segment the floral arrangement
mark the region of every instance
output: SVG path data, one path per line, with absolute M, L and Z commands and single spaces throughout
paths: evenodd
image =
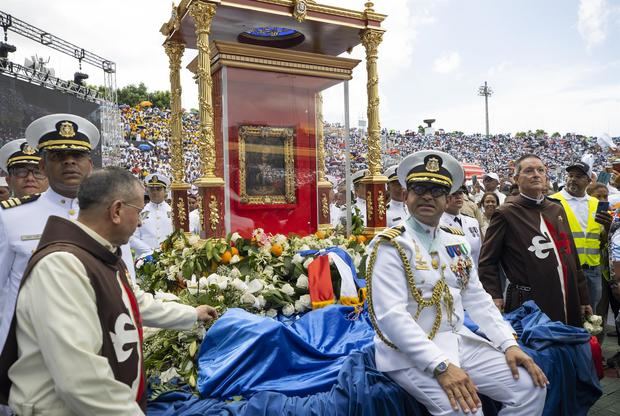
M 235 233 L 224 238 L 203 240 L 196 235 L 188 236 L 180 232 L 172 234 L 153 255 L 139 261 L 136 265 L 139 283 L 143 290 L 153 293 L 158 300 L 172 300 L 191 305 L 210 304 L 222 315 L 228 307 L 238 307 L 260 315 L 275 317 L 279 314 L 289 317 L 309 311 L 311 306 L 308 284 L 307 267 L 314 260 L 313 256 L 303 257 L 298 252 L 306 250 L 317 250 L 337 246 L 347 251 L 353 260 L 359 276 L 364 278 L 366 259 L 366 239 L 362 234 L 348 237 L 341 233 L 330 231 L 320 231 L 305 237 L 267 234 L 261 229 L 256 229 L 248 240 Z M 207 330 L 202 326 L 197 326 L 193 331 L 152 330 L 146 332 L 145 349 L 145 363 L 152 398 L 164 392 L 176 389 L 185 384 L 195 388 L 197 377 L 195 357 Z M 339 274 L 334 266 L 332 272 L 335 293 L 339 293 Z

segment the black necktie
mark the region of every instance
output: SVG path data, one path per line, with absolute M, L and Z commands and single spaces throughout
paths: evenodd
M 456 216 L 454 219 L 456 223 L 457 222 L 462 229 L 462 222 L 460 218 L 461 217 Z

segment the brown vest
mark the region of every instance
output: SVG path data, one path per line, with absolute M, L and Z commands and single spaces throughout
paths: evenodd
M 98 354 L 107 358 L 115 379 L 128 385 L 138 383 L 138 392 L 136 400 L 146 413 L 146 401 L 144 371 L 138 350 L 142 348 L 142 328 L 138 305 L 127 276 L 127 269 L 121 258 L 120 249 L 115 255 L 92 238 L 77 225 L 60 217 L 50 216 L 42 235 L 38 248 L 30 259 L 20 287 L 27 281 L 31 271 L 40 259 L 51 253 L 63 251 L 70 253 L 77 257 L 84 266 L 95 293 L 99 321 L 103 335 L 102 348 Z M 0 357 L 0 403 L 7 403 L 11 382 L 8 376 L 8 369 L 17 359 L 16 318 L 14 314 L 6 343 Z M 126 305 L 122 298 L 122 290 L 118 280 L 122 282 L 129 299 Z M 131 310 L 137 322 L 133 322 Z M 43 345 L 46 340 L 39 340 Z

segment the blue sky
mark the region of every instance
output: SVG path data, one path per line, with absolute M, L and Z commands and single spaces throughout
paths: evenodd
M 375 10 L 389 15 L 383 25 L 387 31 L 380 49 L 381 126 L 399 129 L 416 128 L 424 118 L 437 118 L 435 126 L 449 131 L 484 132 L 484 106 L 482 97 L 477 96 L 477 88 L 486 80 L 495 92 L 489 103 L 491 133 L 497 133 L 542 128 L 548 131 L 571 132 L 593 135 L 605 133 L 620 137 L 620 0 L 375 0 Z M 60 0 L 45 2 L 30 0 L 3 0 L 0 9 L 116 62 L 118 70 L 117 81 L 119 86 L 142 81 L 152 89 L 167 89 L 169 85 L 166 57 L 161 46 L 163 38 L 157 31 L 170 14 L 169 0 L 94 1 Z M 36 52 L 50 58 L 59 75 L 69 79 L 77 68 L 76 61 L 9 34 L 9 40 L 19 46 L 14 58 L 19 62 Z M 355 125 L 359 116 L 365 115 L 365 66 L 363 61 L 355 71 L 351 87 L 351 124 Z M 325 94 L 326 120 L 342 121 L 342 87 Z M 189 72 L 182 73 L 184 91 L 183 106 L 189 108 L 197 106 L 196 90 Z M 326 3 L 360 10 L 364 9 L 364 0 L 322 0 Z M 93 83 L 102 83 L 102 75 L 85 67 Z M 351 57 L 364 58 L 363 47 L 356 47 Z M 66 11 L 79 10 L 80 19 Z M 184 64 L 194 56 L 186 52 Z

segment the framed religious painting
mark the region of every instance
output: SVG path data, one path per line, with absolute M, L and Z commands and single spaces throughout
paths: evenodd
M 296 200 L 295 191 L 295 182 L 294 149 L 295 129 L 291 127 L 273 127 L 245 125 L 239 127 L 239 170 L 240 200 L 242 204 L 259 205 L 295 204 Z

